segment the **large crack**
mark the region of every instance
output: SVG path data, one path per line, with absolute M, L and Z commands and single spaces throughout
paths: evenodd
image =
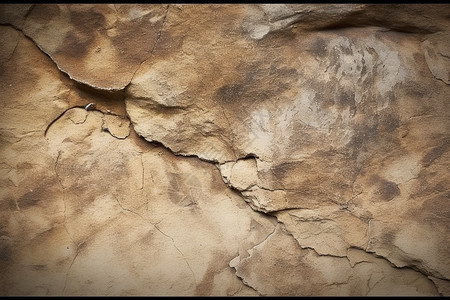
M 142 61 L 136 69 L 131 78 L 129 83 L 122 89 L 125 90 L 131 85 L 131 83 L 139 70 L 142 66 L 144 64 L 152 57 L 161 37 L 162 33 L 164 29 L 169 10 L 171 4 L 167 4 L 163 18 L 161 27 L 159 31 L 158 32 L 157 37 L 151 49 L 147 58 Z
M 121 209 L 125 211 L 133 214 L 136 215 L 146 222 L 150 223 L 159 233 L 168 238 L 171 240 L 172 244 L 177 251 L 181 255 L 183 259 L 190 271 L 193 277 L 193 280 L 195 285 L 197 284 L 197 280 L 194 272 L 189 262 L 186 258 L 184 254 L 177 246 L 174 239 L 170 236 L 161 230 L 157 225 L 159 223 L 156 223 L 152 222 L 140 214 L 134 211 L 124 207 L 117 197 L 114 194 L 113 196 L 121 208 Z
M 77 244 L 70 233 L 67 226 L 67 216 L 66 212 L 67 208 L 66 203 L 66 190 L 63 184 L 61 177 L 58 172 L 58 166 L 59 160 L 61 156 L 61 151 L 59 151 L 56 158 L 54 166 L 54 171 L 62 191 L 63 211 L 63 225 L 66 232 L 73 245 L 76 245 L 75 254 L 73 258 L 65 275 L 64 285 L 62 291 L 62 295 L 64 295 L 67 286 L 68 278 L 71 269 L 79 253 L 80 247 L 83 243 Z

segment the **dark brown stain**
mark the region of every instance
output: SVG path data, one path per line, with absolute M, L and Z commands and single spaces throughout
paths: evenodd
M 4 245 L 0 248 L 0 262 L 3 263 L 9 262 L 12 260 L 13 252 L 10 246 Z
M 46 265 L 38 264 L 36 265 L 30 265 L 30 267 L 34 270 L 38 271 L 42 271 L 48 268 L 47 267 Z
M 237 101 L 244 95 L 245 91 L 245 87 L 241 84 L 229 84 L 224 86 L 223 86 L 217 90 L 217 95 L 222 102 L 232 102 Z
M 85 30 L 89 32 L 105 27 L 106 23 L 105 17 L 101 12 L 97 11 L 100 7 L 95 5 L 88 10 L 84 11 L 78 11 L 73 9 L 73 7 L 79 7 L 79 5 L 75 5 L 73 6 L 69 6 L 70 12 L 70 21 L 74 26 L 74 28 Z
M 392 245 L 395 241 L 395 234 L 394 234 L 391 232 L 384 232 L 381 237 L 381 241 L 386 244 Z
M 373 175 L 369 178 L 368 182 L 370 185 L 374 187 L 374 196 L 373 200 L 378 201 L 390 201 L 397 196 L 400 195 L 400 191 L 396 183 L 391 181 L 389 181 L 377 175 Z
M 429 224 L 444 223 L 450 231 L 450 225 L 446 220 L 450 219 L 450 205 L 449 207 L 450 199 L 450 192 L 444 192 L 444 193 L 433 196 L 422 203 L 421 208 L 413 212 L 412 211 L 413 215 L 418 217 Z
M 399 195 L 400 195 L 400 191 L 398 187 L 394 182 L 383 180 L 379 185 L 378 192 L 383 200 L 385 201 L 389 201 L 393 199 L 395 197 Z
M 353 55 L 353 52 L 350 47 L 345 47 L 341 45 L 339 48 L 340 48 L 341 52 L 345 54 L 346 55 L 351 55 L 349 56 Z
M 32 187 L 29 191 L 24 194 L 17 199 L 17 202 L 20 209 L 26 209 L 33 206 L 38 205 L 41 201 L 45 201 L 47 199 L 51 199 L 54 195 L 55 191 L 55 187 L 58 187 L 58 183 L 57 178 L 53 177 L 46 179 L 42 179 L 40 184 Z
M 368 151 L 368 144 L 372 144 L 376 142 L 378 134 L 378 123 L 370 124 L 370 121 L 365 124 L 359 124 L 354 126 L 355 132 L 350 141 L 346 146 L 351 152 L 352 157 L 356 157 L 362 152 Z
M 250 103 L 261 102 L 282 94 L 290 88 L 297 78 L 298 74 L 296 69 L 278 65 L 277 61 L 269 65 L 263 62 L 248 64 L 243 62 L 236 67 L 236 71 L 240 74 L 246 74 L 239 80 L 222 86 L 216 91 L 215 96 L 218 101 L 225 104 L 236 103 L 242 104 L 243 102 Z
M 155 235 L 155 231 L 154 230 L 150 230 L 140 238 L 139 242 L 140 244 L 149 245 L 153 239 L 154 235 Z
M 73 59 L 80 59 L 87 55 L 88 51 L 94 47 L 95 40 L 98 33 L 97 31 L 105 26 L 106 21 L 104 16 L 93 8 L 88 11 L 78 11 L 70 10 L 70 22 L 73 26 L 74 30 L 69 32 L 60 46 L 55 53 L 56 54 Z
M 385 113 L 383 112 L 378 115 L 378 129 L 380 134 L 391 133 L 395 131 L 400 125 L 400 122 L 398 116 L 392 113 Z
M 426 167 L 430 166 L 435 160 L 439 158 L 449 149 L 450 145 L 450 141 L 446 140 L 442 145 L 438 146 L 437 146 L 433 148 L 425 154 L 421 161 L 422 165 Z
M 327 44 L 324 38 L 319 37 L 317 38 L 316 38 L 312 44 L 310 49 L 309 49 L 313 54 L 318 56 L 321 57 L 321 58 L 326 56 L 327 54 Z
M 339 94 L 337 104 L 338 108 L 342 109 L 349 108 L 350 108 L 350 110 L 354 112 L 356 109 L 355 95 L 354 91 L 350 90 L 341 90 Z
M 271 168 L 271 172 L 273 173 L 276 179 L 276 180 L 281 181 L 286 177 L 290 175 L 288 174 L 297 168 L 297 167 L 302 165 L 304 163 L 300 162 L 296 163 L 288 162 L 284 162 Z
M 424 83 L 418 82 L 406 81 L 406 82 L 402 84 L 402 91 L 404 91 L 406 95 L 412 97 L 416 99 L 424 99 L 430 96 L 429 89 Z
M 62 55 L 68 57 L 72 59 L 80 59 L 87 55 L 89 49 L 94 42 L 95 38 L 93 35 L 86 33 L 74 31 L 75 32 L 69 32 L 66 36 L 63 43 L 62 42 L 62 47 L 55 51 L 55 55 Z
M 7 198 L 3 198 L 0 202 L 0 210 L 3 211 L 11 210 L 12 211 L 17 210 L 15 202 L 13 198 L 11 197 L 5 197 Z

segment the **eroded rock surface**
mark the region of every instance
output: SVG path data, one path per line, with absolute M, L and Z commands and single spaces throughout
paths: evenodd
M 24 5 L 1 4 L 0 9 L 0 94 L 2 106 L 0 122 L 1 184 L 0 291 L 2 295 L 258 295 L 262 296 L 399 295 L 449 295 L 450 141 L 450 9 L 449 5 L 283 4 L 253 5 L 114 5 L 46 4 Z

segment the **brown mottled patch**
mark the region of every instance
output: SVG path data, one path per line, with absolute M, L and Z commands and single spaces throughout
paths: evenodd
M 33 169 L 34 167 L 34 165 L 28 162 L 22 162 L 24 163 L 19 163 L 16 168 L 19 169 Z
M 215 250 L 213 254 L 214 258 L 210 261 L 201 281 L 196 287 L 195 296 L 207 296 L 211 295 L 212 290 L 214 286 L 214 277 L 219 273 L 226 267 L 227 267 L 228 263 L 233 257 L 224 251 Z
M 49 20 L 54 17 L 60 15 L 60 10 L 59 5 L 51 4 L 36 4 L 38 5 L 34 5 L 30 12 L 28 17 L 32 19 L 33 21 L 43 25 L 48 24 Z
M 391 113 L 380 113 L 378 119 L 379 127 L 378 125 L 378 130 L 382 133 L 389 133 L 395 131 L 399 126 L 400 125 L 399 118 L 395 115 Z
M 450 217 L 450 205 L 449 207 L 450 199 L 450 192 L 446 192 L 448 193 L 439 194 L 428 199 L 422 203 L 421 208 L 414 212 L 414 215 L 422 218 L 425 222 L 433 224 L 434 223 L 445 223 L 449 228 L 450 226 L 447 221 Z
M 376 142 L 378 134 L 378 124 L 375 122 L 371 122 L 369 121 L 364 124 L 359 124 L 354 126 L 354 130 L 355 132 L 350 141 L 346 146 L 351 151 L 353 156 L 358 156 L 362 152 L 368 151 L 368 144 Z
M 154 230 L 150 230 L 142 236 L 139 241 L 142 244 L 149 245 L 153 239 L 154 235 L 155 235 L 155 231 Z
M 142 62 L 153 50 L 156 51 L 155 45 L 158 49 L 161 45 L 161 40 L 167 33 L 167 31 L 162 31 L 163 22 L 165 22 L 164 17 L 160 18 L 155 24 L 150 21 L 153 18 L 164 15 L 166 10 L 166 5 L 155 4 L 152 8 L 154 8 L 145 15 L 128 22 L 117 22 L 114 28 L 116 35 L 107 38 L 111 39 L 113 47 L 120 53 L 125 53 L 127 54 L 120 57 L 124 64 L 134 64 Z M 130 10 L 136 9 L 136 5 L 117 5 L 116 9 L 122 18 L 127 18 L 130 14 Z M 155 43 L 158 39 L 158 44 Z

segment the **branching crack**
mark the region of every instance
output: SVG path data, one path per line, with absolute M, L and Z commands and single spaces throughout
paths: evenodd
M 141 185 L 140 190 L 143 190 L 144 186 L 145 178 L 145 172 L 143 160 L 142 155 L 140 157 L 141 166 L 142 170 L 141 179 Z
M 140 214 L 124 207 L 117 197 L 114 194 L 113 196 L 121 208 L 123 210 L 129 212 L 138 216 L 145 221 L 148 222 L 160 233 L 171 240 L 174 247 L 181 255 L 186 264 L 191 272 L 193 276 L 194 282 L 194 284 L 197 284 L 197 280 L 194 272 L 191 266 L 181 250 L 177 247 L 173 238 L 162 231 L 157 225 L 159 223 L 154 223 L 144 217 Z
M 62 190 L 62 199 L 64 208 L 63 213 L 63 225 L 66 232 L 72 243 L 72 244 L 77 245 L 76 251 L 76 252 L 68 269 L 66 273 L 65 278 L 64 286 L 62 291 L 62 295 L 64 295 L 66 289 L 68 278 L 69 273 L 75 260 L 79 253 L 79 245 L 76 244 L 74 240 L 67 227 L 66 202 L 66 194 L 64 186 L 61 178 L 58 172 L 58 166 L 59 160 L 61 156 L 61 151 L 59 151 L 54 165 L 54 171 L 56 175 L 57 179 Z
M 63 208 L 63 218 L 64 218 L 63 222 L 65 230 L 71 240 L 73 244 L 76 244 L 71 235 L 67 227 L 66 212 L 67 207 L 66 206 L 66 193 L 65 188 L 62 181 L 61 177 L 58 172 L 58 166 L 59 160 L 61 156 L 61 151 L 59 151 L 57 157 L 55 161 L 54 170 L 55 173 L 60 186 L 62 191 L 62 198 L 64 210 Z
M 62 295 L 64 295 L 67 285 L 68 277 L 70 271 L 79 253 L 79 246 L 77 246 L 76 252 L 68 269 L 65 276 L 65 280 L 62 292 Z
M 124 88 L 124 90 L 130 85 L 132 81 L 136 74 L 144 63 L 146 62 L 152 57 L 157 45 L 159 41 L 165 26 L 166 20 L 170 6 L 170 4 L 167 4 L 166 8 L 162 22 L 162 24 L 158 33 L 156 39 L 150 52 L 147 58 L 142 61 L 136 69 L 132 76 L 131 77 L 130 81 Z

